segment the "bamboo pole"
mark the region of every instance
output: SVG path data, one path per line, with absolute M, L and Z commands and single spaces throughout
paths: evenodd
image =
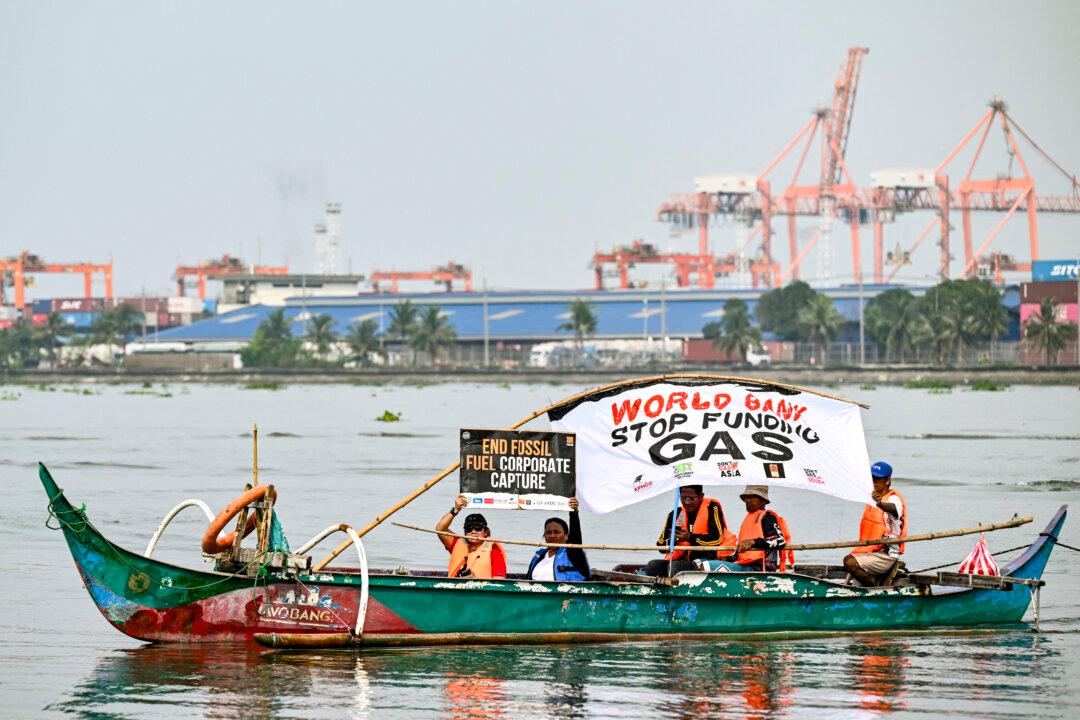
M 788 384 L 738 376 L 682 373 L 671 373 L 614 382 L 576 393 L 531 413 L 505 430 L 515 430 L 551 410 L 591 395 L 630 385 L 680 379 L 749 382 L 797 390 L 844 402 L 855 404 L 865 409 L 870 406 L 838 396 L 826 394 L 810 389 Z M 460 461 L 456 461 L 412 493 L 382 513 L 357 532 L 357 537 L 362 537 L 449 475 L 460 468 Z M 329 554 L 313 566 L 313 571 L 321 570 L 353 543 L 351 536 L 332 550 Z
M 1032 522 L 1034 517 L 1026 516 L 1011 519 L 1003 522 L 981 525 L 970 528 L 933 532 L 899 538 L 885 538 L 874 540 L 862 540 L 808 544 L 794 544 L 786 546 L 786 550 L 797 551 L 849 548 L 853 547 L 926 541 L 954 537 L 1015 527 Z M 485 538 L 485 541 L 508 545 L 519 545 L 533 547 L 602 550 L 639 551 L 668 551 L 668 545 L 605 545 L 545 543 L 541 541 L 507 540 L 490 538 Z M 440 531 L 402 523 L 392 522 L 395 526 L 432 534 L 463 539 L 476 539 L 468 536 L 446 531 Z M 733 552 L 736 548 L 729 546 L 676 546 L 681 551 Z

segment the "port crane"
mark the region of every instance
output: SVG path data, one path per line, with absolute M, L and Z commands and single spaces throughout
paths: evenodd
M 287 265 L 279 266 L 248 266 L 241 259 L 232 257 L 228 254 L 224 254 L 220 259 L 213 259 L 207 260 L 196 266 L 178 265 L 174 274 L 174 278 L 177 284 L 177 296 L 184 296 L 187 284 L 186 279 L 190 277 L 197 278 L 198 298 L 205 300 L 206 296 L 206 278 L 217 278 L 240 274 L 250 273 L 257 275 L 285 275 L 289 273 Z
M 395 294 L 399 292 L 399 281 L 406 280 L 429 280 L 444 284 L 446 293 L 452 292 L 454 282 L 458 280 L 463 281 L 465 292 L 472 292 L 472 272 L 464 265 L 451 261 L 444 265 L 436 267 L 429 271 L 373 271 L 370 278 L 373 290 L 378 293 L 380 289 L 379 283 L 388 281 L 391 283 L 389 292 Z
M 84 279 L 84 297 L 88 298 L 92 297 L 92 286 L 93 276 L 100 273 L 104 280 L 104 292 L 106 300 L 112 298 L 113 265 L 111 260 L 107 263 L 47 263 L 38 255 L 23 250 L 19 255 L 0 259 L 0 304 L 5 304 L 4 288 L 9 285 L 13 290 L 13 303 L 16 308 L 23 309 L 26 304 L 25 290 L 32 282 L 26 275 L 41 273 L 75 273 L 82 274 Z
M 819 239 L 830 234 L 833 219 L 842 211 L 851 224 L 855 274 L 859 276 L 859 225 L 866 217 L 857 211 L 859 192 L 844 161 L 863 59 L 869 48 L 852 47 L 835 83 L 831 106 L 817 109 L 809 120 L 758 175 L 714 175 L 695 178 L 693 193 L 673 193 L 658 211 L 658 219 L 684 229 L 698 228 L 699 234 L 699 255 L 707 255 L 708 224 L 711 217 L 729 215 L 752 227 L 737 254 L 741 258 L 747 243 L 761 234 L 761 255 L 757 270 L 752 270 L 753 285 L 778 286 L 790 279 L 798 280 L 801 261 Z M 787 271 L 774 273 L 772 217 L 787 215 L 789 260 Z M 789 182 L 780 193 L 774 195 L 770 175 L 797 149 L 796 167 Z M 819 228 L 803 247 L 799 247 L 796 220 L 797 216 L 817 216 L 822 218 Z M 819 173 L 816 183 L 799 183 L 810 153 L 817 146 Z

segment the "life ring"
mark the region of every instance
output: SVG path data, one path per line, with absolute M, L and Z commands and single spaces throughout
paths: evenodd
M 276 492 L 272 492 L 272 485 L 259 485 L 247 491 L 228 504 L 209 525 L 202 539 L 201 546 L 203 551 L 208 554 L 216 554 L 224 552 L 231 548 L 235 540 L 235 531 L 222 537 L 218 536 L 227 523 L 231 520 L 244 508 L 253 502 L 261 499 L 271 492 L 271 501 L 276 500 Z M 244 538 L 253 531 L 256 525 L 256 516 L 254 512 L 248 517 L 243 534 Z

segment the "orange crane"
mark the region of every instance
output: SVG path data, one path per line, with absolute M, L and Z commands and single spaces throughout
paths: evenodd
M 0 260 L 0 305 L 4 302 L 3 289 L 6 284 L 12 286 L 14 291 L 14 306 L 22 310 L 26 306 L 25 290 L 27 283 L 26 274 L 47 273 L 82 273 L 84 277 L 84 297 L 88 298 L 92 297 L 92 280 L 95 273 L 103 274 L 105 289 L 105 298 L 112 299 L 112 279 L 113 265 L 111 261 L 106 264 L 84 263 L 45 263 L 40 256 L 24 251 L 19 255 Z
M 371 283 L 375 292 L 379 292 L 379 282 L 390 281 L 391 285 L 390 292 L 394 294 L 399 293 L 399 280 L 431 280 L 437 283 L 444 283 L 446 292 L 452 292 L 454 280 L 463 280 L 465 292 L 472 292 L 472 275 L 470 270 L 462 264 L 451 261 L 443 266 L 438 266 L 428 272 L 416 271 L 374 271 L 371 275 Z
M 206 298 L 206 279 L 249 273 L 257 275 L 284 275 L 289 273 L 287 265 L 281 266 L 259 266 L 249 267 L 241 259 L 232 257 L 228 254 L 224 254 L 221 259 L 215 259 L 207 260 L 197 266 L 190 266 L 178 265 L 175 272 L 174 277 L 177 283 L 177 294 L 181 297 L 185 295 L 185 280 L 189 277 L 197 277 L 198 296 L 201 300 Z
M 729 215 L 754 226 L 746 241 L 760 232 L 762 237 L 762 258 L 757 267 L 764 272 L 753 274 L 755 288 L 759 279 L 768 287 L 778 286 L 789 278 L 798 280 L 801 261 L 822 235 L 831 230 L 831 221 L 839 208 L 846 210 L 851 222 L 855 272 L 859 278 L 859 222 L 865 216 L 857 211 L 859 194 L 844 161 L 863 58 L 869 51 L 866 47 L 851 47 L 835 83 L 832 103 L 829 108 L 820 108 L 759 175 L 724 175 L 695 178 L 695 193 L 674 194 L 658 211 L 658 219 L 686 228 L 698 227 L 700 237 L 699 254 L 707 253 L 707 227 L 710 216 Z M 787 271 L 773 273 L 772 229 L 771 222 L 774 215 L 787 215 L 790 263 Z M 769 175 L 801 144 L 796 167 L 789 183 L 778 197 L 773 195 Z M 817 232 L 799 250 L 796 223 L 796 216 L 823 216 L 823 221 Z M 816 184 L 799 184 L 800 177 L 816 138 L 820 144 L 820 170 Z
M 983 254 L 1005 225 L 1021 206 L 1026 210 L 1031 261 L 1039 258 L 1037 213 L 1080 214 L 1080 186 L 1075 175 L 1068 172 L 1042 149 L 1013 119 L 1003 99 L 995 98 L 990 102 L 990 109 L 938 166 L 907 182 L 882 183 L 866 200 L 877 214 L 928 210 L 935 211 L 934 216 L 907 253 L 912 254 L 936 223 L 939 227 L 940 275 L 943 280 L 950 276 L 950 214 L 954 209 L 961 212 L 964 252 L 963 277 L 975 277 L 981 268 L 993 267 L 995 279 L 1005 270 L 1027 268 L 1029 263 L 1016 263 L 1001 253 L 984 258 Z M 1039 196 L 1036 192 L 1035 181 L 1017 143 L 1016 134 L 1021 136 L 1068 181 L 1071 195 Z M 972 177 L 995 120 L 1002 130 L 1008 159 L 1008 171 L 993 179 L 978 180 Z M 946 169 L 981 130 L 981 135 L 965 175 L 953 192 Z M 973 248 L 971 212 L 1005 213 L 977 250 Z M 1023 177 L 1013 178 L 1012 167 L 1014 159 L 1019 165 Z M 899 267 L 892 269 L 887 281 L 894 276 Z
M 592 264 L 595 274 L 595 286 L 597 290 L 604 290 L 603 278 L 617 276 L 619 280 L 618 286 L 621 290 L 630 288 L 629 270 L 638 264 L 671 264 L 675 266 L 676 286 L 681 288 L 692 287 L 691 277 L 696 278 L 698 287 L 710 288 L 714 286 L 711 280 L 717 276 L 727 276 L 738 272 L 738 259 L 735 253 L 722 257 L 714 257 L 709 254 L 677 253 L 659 253 L 655 245 L 636 238 L 629 246 L 617 246 L 609 252 L 595 252 Z M 771 274 L 779 274 L 779 265 L 775 263 L 770 267 L 760 260 L 750 261 L 750 267 L 753 287 L 758 287 L 760 282 Z M 614 267 L 610 270 L 606 269 L 609 265 Z

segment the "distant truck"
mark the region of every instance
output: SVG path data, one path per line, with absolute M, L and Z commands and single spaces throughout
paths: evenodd
M 690 363 L 709 363 L 714 362 L 725 363 L 732 363 L 741 362 L 742 360 L 732 356 L 725 351 L 718 351 L 713 345 L 711 340 L 705 339 L 689 339 L 684 343 L 683 354 L 683 361 Z M 745 362 L 750 365 L 756 367 L 767 365 L 771 363 L 771 356 L 768 350 L 762 345 L 748 345 L 745 356 Z

